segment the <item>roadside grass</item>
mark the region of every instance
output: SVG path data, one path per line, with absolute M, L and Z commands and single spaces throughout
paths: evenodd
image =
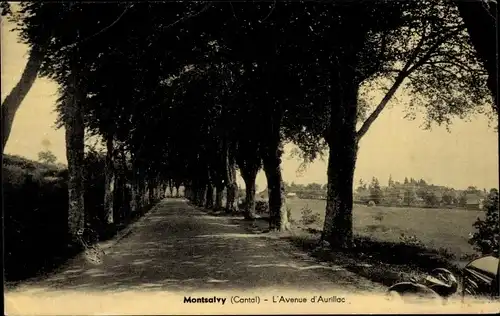
M 289 241 L 299 249 L 304 251 L 320 261 L 333 263 L 370 280 L 382 284 L 386 286 L 390 286 L 397 282 L 408 280 L 412 277 L 418 277 L 435 268 L 440 267 L 446 268 L 457 274 L 459 273 L 459 267 L 455 265 L 449 256 L 441 254 L 439 252 L 419 246 L 409 245 L 402 242 L 382 242 L 372 238 L 356 235 L 354 239 L 355 247 L 351 249 L 347 250 L 338 249 L 332 250 L 328 248 L 319 246 L 320 235 L 320 231 L 309 231 L 299 230 L 294 232 L 289 236 L 283 238 Z
M 368 207 L 356 205 L 354 209 L 354 217 L 355 247 L 348 250 L 323 248 L 319 242 L 324 219 L 325 201 L 295 199 L 287 201 L 287 206 L 291 208 L 292 221 L 291 230 L 281 235 L 281 239 L 286 241 L 320 261 L 333 263 L 370 280 L 386 286 L 402 281 L 406 281 L 413 277 L 418 277 L 438 267 L 447 268 L 458 276 L 463 265 L 470 260 L 479 256 L 467 242 L 468 234 L 473 230 L 472 223 L 483 214 L 478 211 L 439 209 L 408 209 L 392 207 Z M 264 216 L 251 221 L 237 221 L 251 233 L 268 234 L 268 218 Z M 306 225 L 300 218 L 312 212 L 302 212 L 309 208 L 313 213 L 318 213 L 320 220 Z M 222 211 L 203 210 L 211 215 L 236 217 L 242 214 L 228 214 Z
M 476 252 L 468 242 L 469 234 L 474 231 L 473 224 L 478 217 L 483 218 L 485 213 L 480 211 L 457 209 L 435 209 L 392 207 L 369 207 L 361 205 L 354 205 L 353 220 L 354 231 L 359 235 L 383 242 L 399 243 L 401 234 L 408 236 L 415 236 L 427 248 L 438 250 L 445 249 L 454 255 L 458 261 L 465 260 L 475 256 Z M 322 229 L 326 204 L 325 200 L 289 199 L 286 205 L 291 208 L 292 218 L 300 221 L 302 209 L 307 208 L 320 215 L 320 221 L 305 228 Z

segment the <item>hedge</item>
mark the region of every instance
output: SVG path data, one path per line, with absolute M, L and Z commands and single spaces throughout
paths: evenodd
M 3 175 L 2 179 L 4 208 L 4 230 L 5 276 L 7 280 L 13 280 L 22 279 L 58 264 L 58 261 L 72 255 L 68 249 L 67 227 L 68 209 L 67 170 L 57 166 L 36 162 L 17 156 L 4 155 L 2 169 Z M 86 159 L 85 192 L 85 211 L 88 225 L 99 231 L 101 227 L 104 193 L 104 165 L 101 158 L 94 155 L 87 155 Z

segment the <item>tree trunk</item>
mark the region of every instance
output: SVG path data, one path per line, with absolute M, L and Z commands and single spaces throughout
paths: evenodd
M 155 184 L 153 179 L 149 179 L 151 180 L 148 180 L 148 200 L 149 204 L 154 203 L 156 199 L 155 196 Z
M 205 206 L 206 198 L 206 191 L 207 187 L 206 184 L 201 181 L 199 181 L 196 183 L 195 190 L 195 205 L 199 207 L 203 207 Z
M 139 209 L 138 199 L 139 191 L 137 183 L 134 180 L 131 186 L 131 209 L 132 214 L 133 213 L 136 213 Z
M 85 225 L 84 198 L 84 182 L 83 175 L 84 153 L 84 126 L 82 93 L 77 89 L 76 78 L 64 109 L 65 113 L 65 130 L 66 152 L 68 164 L 68 198 L 69 202 L 68 213 L 68 227 L 70 238 L 77 241 L 77 236 L 82 233 Z
M 245 190 L 246 194 L 245 199 L 245 210 L 244 215 L 245 219 L 255 219 L 255 208 L 256 200 L 255 202 L 256 186 L 255 181 L 257 172 L 253 172 L 253 170 L 248 171 L 242 172 L 242 176 L 244 180 L 245 184 Z
M 112 222 L 107 224 L 110 224 L 122 222 L 125 217 L 125 214 L 123 208 L 123 198 L 124 184 L 121 178 L 118 176 L 119 172 L 116 168 L 114 171 L 113 184 L 112 194 L 111 195 L 113 199 L 112 207 Z M 106 199 L 106 193 L 104 197 Z
M 126 158 L 125 154 L 121 148 L 119 151 L 120 167 L 116 176 L 120 179 L 121 186 L 121 200 L 122 202 L 119 209 L 121 214 L 123 214 L 123 218 L 128 219 L 131 213 L 132 207 L 130 197 L 129 189 L 130 189 L 127 177 L 127 172 L 128 170 Z
M 281 153 L 278 148 L 275 149 L 276 155 L 270 155 L 264 159 L 264 170 L 267 178 L 269 197 L 269 214 L 270 218 L 269 225 L 270 230 L 284 231 L 289 229 L 289 221 L 286 209 L 286 202 L 281 170 L 280 166 L 281 158 Z
M 145 187 L 144 195 L 145 205 L 148 206 L 151 204 L 150 197 L 151 197 L 150 192 L 150 181 L 148 180 L 144 180 L 144 189 Z
M 167 182 L 163 182 L 162 185 L 162 193 L 164 198 L 168 196 L 166 191 L 167 191 L 168 186 Z
M 461 16 L 467 29 L 472 43 L 480 58 L 483 62 L 484 66 L 488 73 L 488 86 L 492 94 L 494 103 L 494 107 L 498 115 L 497 92 L 497 80 L 498 76 L 497 71 L 497 53 L 496 33 L 497 4 L 493 1 L 488 1 L 488 6 L 481 0 L 471 1 L 455 0 Z
M 105 218 L 106 224 L 113 224 L 114 220 L 114 216 L 113 211 L 115 177 L 114 162 L 113 152 L 114 152 L 113 135 L 107 135 L 106 140 L 107 152 L 105 162 L 105 183 L 104 204 L 104 208 Z
M 356 122 L 357 118 L 357 99 L 359 86 L 356 82 L 353 75 L 347 75 L 336 81 L 331 96 L 331 106 L 330 129 L 326 136 L 329 147 L 328 169 L 327 173 L 328 183 L 326 212 L 322 240 L 328 241 L 332 247 L 348 248 L 352 246 L 353 237 L 352 224 L 353 194 L 353 181 L 357 152 Z M 347 74 L 351 74 L 351 70 L 337 70 Z
M 205 208 L 210 209 L 212 209 L 214 206 L 214 188 L 211 182 L 208 182 L 206 188 L 206 199 Z
M 206 202 L 206 195 L 207 187 L 208 186 L 204 185 L 200 187 L 199 190 L 198 197 L 199 195 L 198 202 L 198 206 L 203 208 Z
M 117 221 L 122 222 L 128 217 L 127 210 L 127 198 L 126 193 L 127 187 L 125 179 L 121 176 L 122 172 L 121 168 L 117 168 L 115 171 L 115 178 L 114 197 L 114 201 L 116 201 L 113 206 L 114 222 L 116 223 Z
M 168 185 L 170 193 L 169 195 L 170 197 L 174 197 L 174 194 L 173 187 L 174 189 L 173 182 L 170 178 Z
M 162 197 L 161 196 L 161 184 L 159 179 L 158 177 L 155 181 L 155 198 L 158 202 Z
M 144 195 L 143 181 L 142 172 L 139 170 L 137 170 L 136 173 L 135 186 L 136 184 L 136 211 L 140 213 L 141 212 L 143 211 L 144 207 L 144 198 L 143 193 Z
M 7 96 L 1 106 L 2 134 L 2 155 L 8 140 L 16 113 L 24 99 L 30 90 L 37 77 L 45 55 L 46 47 L 43 47 L 39 49 L 33 48 L 30 53 L 29 58 L 21 77 L 19 81 Z
M 234 162 L 229 157 L 229 155 L 226 156 L 227 172 L 226 195 L 226 212 L 231 213 L 236 212 L 237 208 L 237 202 L 236 197 L 237 199 L 238 186 L 236 180 L 236 166 Z
M 224 186 L 223 182 L 221 182 L 216 185 L 215 202 L 214 210 L 219 211 L 223 208 L 222 203 Z
M 180 195 L 179 191 L 180 185 L 176 185 L 175 187 L 176 191 L 175 197 L 178 198 L 180 197 Z
M 143 184 L 141 180 L 138 181 L 140 181 L 138 185 L 138 194 L 137 199 L 138 197 L 138 204 L 137 202 L 139 212 L 142 212 L 145 207 L 145 203 L 144 194 L 145 190 Z

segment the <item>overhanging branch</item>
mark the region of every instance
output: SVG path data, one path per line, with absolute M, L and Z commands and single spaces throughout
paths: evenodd
M 403 68 L 399 73 L 394 83 L 375 109 L 369 116 L 362 125 L 360 129 L 357 133 L 357 142 L 363 137 L 391 99 L 406 77 L 423 65 L 428 62 L 434 52 L 447 40 L 454 35 L 459 33 L 464 28 L 458 28 L 447 33 L 442 36 L 429 48 L 422 58 L 416 61 L 419 54 L 424 43 L 427 38 L 425 31 L 415 49 Z

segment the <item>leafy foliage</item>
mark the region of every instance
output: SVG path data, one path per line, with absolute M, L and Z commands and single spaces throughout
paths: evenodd
M 368 2 L 336 2 L 332 4 L 310 2 L 284 3 L 215 3 L 195 2 L 90 4 L 84 3 L 21 2 L 15 17 L 2 7 L 18 25 L 20 40 L 34 49 L 46 49 L 41 75 L 55 81 L 59 86 L 58 112 L 60 125 L 64 123 L 74 101 L 82 103 L 86 132 L 112 140 L 117 144 L 113 157 L 121 154 L 134 172 L 129 179 L 139 189 L 144 182 L 154 183 L 170 181 L 181 182 L 200 192 L 210 183 L 229 184 L 228 169 L 236 162 L 242 175 L 251 182 L 265 159 L 272 157 L 279 166 L 284 142 L 293 141 L 298 147 L 306 164 L 323 154 L 332 135 L 357 143 L 400 87 L 411 93 L 410 112 L 418 108 L 424 110 L 429 123 L 449 124 L 454 117 L 465 118 L 484 111 L 484 105 L 491 101 L 486 86 L 486 74 L 469 42 L 468 35 L 455 7 L 445 0 L 397 3 L 383 0 Z M 367 91 L 387 89 L 386 97 L 376 106 Z M 361 92 L 346 103 L 340 96 L 342 90 Z M 356 122 L 361 126 L 357 134 L 342 135 Z M 380 199 L 377 192 L 372 199 L 378 203 Z
M 267 201 L 257 201 L 256 204 L 255 209 L 257 214 L 268 214 L 269 212 L 269 206 Z
M 376 205 L 380 204 L 383 195 L 378 179 L 374 177 L 372 180 L 372 184 L 371 182 L 369 189 L 370 189 L 370 198 Z
M 49 150 L 45 150 L 47 151 L 42 151 L 38 153 L 38 160 L 44 163 L 51 164 L 55 164 L 57 160 L 57 157 Z
M 476 250 L 484 255 L 490 255 L 492 254 L 498 256 L 500 247 L 499 208 L 499 195 L 498 190 L 492 189 L 488 195 L 484 203 L 483 208 L 485 212 L 485 219 L 477 219 L 473 226 L 477 230 L 470 236 L 469 242 Z
M 423 247 L 423 243 L 414 235 L 409 235 L 411 236 L 406 235 L 403 233 L 401 233 L 401 235 L 399 238 L 399 239 L 401 243 L 409 246 L 419 247 Z
M 321 220 L 320 221 L 320 217 L 318 213 L 311 211 L 313 210 L 306 206 L 302 208 L 301 212 L 301 216 L 300 223 L 303 225 L 310 225 L 319 224 Z

